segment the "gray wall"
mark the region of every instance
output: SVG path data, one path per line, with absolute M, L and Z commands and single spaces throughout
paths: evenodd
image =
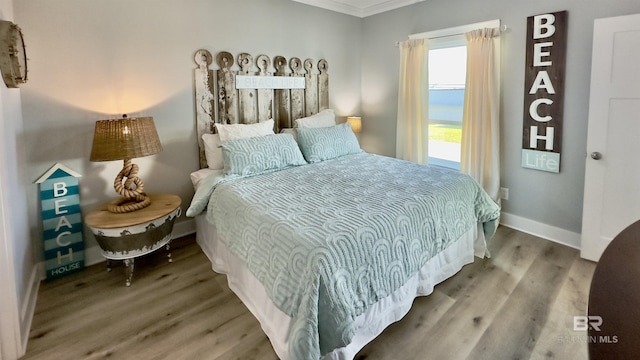
M 359 58 L 361 33 L 359 19 L 286 0 L 245 0 L 223 1 L 199 0 L 20 0 L 15 3 L 16 20 L 24 31 L 29 57 L 29 82 L 22 88 L 25 138 L 27 146 L 25 168 L 29 179 L 35 180 L 57 161 L 84 175 L 80 180 L 82 209 L 85 213 L 116 196 L 112 186 L 113 180 L 122 166 L 121 162 L 91 163 L 89 159 L 95 120 L 119 117 L 123 112 L 133 116 L 153 116 L 164 150 L 157 155 L 133 160 L 140 166 L 140 174 L 148 193 L 168 192 L 178 194 L 182 199 L 185 210 L 194 192 L 188 174 L 198 168 L 193 86 L 194 52 L 203 47 L 211 52 L 228 51 L 235 55 L 245 51 L 251 54 L 319 59 L 324 58 L 328 61 L 331 87 L 330 104 L 341 118 L 360 113 L 360 62 Z M 28 205 L 37 256 L 41 257 L 40 230 L 36 191 L 34 184 Z M 94 238 L 85 231 L 86 247 L 97 247 Z
M 395 123 L 397 109 L 398 49 L 394 44 L 410 34 L 500 18 L 510 29 L 502 37 L 502 185 L 510 189 L 510 200 L 502 202 L 505 213 L 576 233 L 581 231 L 582 200 L 588 108 L 592 28 L 593 19 L 640 12 L 638 0 L 550 0 L 536 1 L 512 0 L 431 0 L 361 19 L 285 0 L 246 0 L 224 1 L 196 0 L 20 0 L 15 3 L 16 20 L 24 30 L 29 53 L 30 80 L 22 89 L 23 110 L 26 151 L 24 164 L 27 180 L 34 180 L 58 160 L 84 175 L 81 181 L 83 211 L 88 211 L 115 196 L 110 184 L 122 165 L 118 162 L 92 163 L 88 161 L 95 120 L 117 117 L 121 114 L 153 116 L 165 150 L 160 154 L 137 160 L 148 192 L 171 192 L 181 196 L 185 207 L 194 193 L 187 174 L 197 168 L 192 77 L 194 51 L 202 47 L 214 53 L 224 50 L 239 53 L 325 58 L 329 61 L 331 105 L 342 118 L 352 114 L 364 116 L 364 129 L 360 137 L 363 148 L 371 152 L 393 156 L 395 151 Z M 569 17 L 561 174 L 554 174 L 521 168 L 521 147 L 526 18 L 533 15 L 567 9 Z M 33 238 L 38 254 L 40 233 L 35 185 L 27 203 Z M 87 234 L 88 246 L 96 245 Z
M 510 188 L 510 199 L 503 202 L 503 212 L 577 233 L 581 231 L 582 207 L 591 62 L 593 20 L 597 18 L 640 13 L 640 0 L 556 0 L 552 1 L 498 0 L 477 1 L 469 0 L 429 0 L 411 6 L 365 18 L 363 22 L 362 61 L 362 105 L 365 130 L 361 137 L 363 147 L 372 152 L 393 156 L 395 152 L 395 123 L 397 107 L 397 92 L 399 51 L 394 44 L 411 34 L 485 21 L 499 18 L 510 30 L 502 35 L 502 55 L 501 166 L 502 186 Z M 526 20 L 529 16 L 563 10 L 568 10 L 568 28 L 565 97 L 562 149 L 561 172 L 556 174 L 521 168 L 521 153 L 526 31 Z

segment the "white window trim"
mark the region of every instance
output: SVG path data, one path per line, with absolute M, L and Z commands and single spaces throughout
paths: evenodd
M 426 38 L 431 40 L 434 39 L 451 36 L 458 35 L 464 36 L 465 33 L 472 30 L 483 28 L 500 28 L 501 24 L 499 19 L 495 19 L 497 20 L 493 20 L 448 28 L 430 31 L 421 33 L 413 34 L 409 35 L 409 39 L 421 39 Z

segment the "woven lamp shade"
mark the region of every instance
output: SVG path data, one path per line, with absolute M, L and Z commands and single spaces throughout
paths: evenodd
M 100 120 L 96 122 L 94 137 L 90 160 L 95 162 L 102 161 L 110 161 L 137 158 L 155 154 L 163 150 L 152 117 L 130 118 L 125 117 L 121 119 L 111 120 Z

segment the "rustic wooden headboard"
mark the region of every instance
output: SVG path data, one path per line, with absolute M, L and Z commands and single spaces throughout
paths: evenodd
M 196 124 L 199 147 L 199 159 L 201 168 L 207 167 L 202 138 L 202 134 L 215 132 L 215 123 L 232 124 L 249 124 L 274 119 L 276 133 L 285 128 L 291 128 L 295 119 L 312 115 L 329 107 L 328 78 L 328 62 L 323 59 L 316 63 L 311 59 L 306 59 L 303 63 L 298 57 L 293 57 L 288 61 L 282 56 L 275 56 L 273 63 L 273 72 L 270 68 L 272 59 L 265 55 L 259 55 L 255 62 L 250 54 L 242 53 L 237 56 L 238 70 L 231 70 L 235 63 L 233 55 L 228 52 L 219 52 L 215 59 L 219 68 L 215 72 L 209 68 L 213 61 L 213 57 L 209 51 L 202 49 L 195 52 L 195 61 L 198 66 L 194 71 L 196 118 Z M 236 86 L 236 80 L 243 80 L 242 86 Z

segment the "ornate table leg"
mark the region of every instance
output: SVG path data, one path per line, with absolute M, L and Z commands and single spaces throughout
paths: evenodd
M 130 258 L 128 259 L 124 259 L 126 278 L 126 286 L 130 286 L 134 269 L 134 258 Z
M 170 247 L 171 241 L 171 240 L 166 244 L 166 248 L 168 260 L 169 263 L 172 263 L 172 256 Z
M 111 264 L 111 259 L 106 259 L 107 265 L 107 272 L 111 272 L 112 269 Z

